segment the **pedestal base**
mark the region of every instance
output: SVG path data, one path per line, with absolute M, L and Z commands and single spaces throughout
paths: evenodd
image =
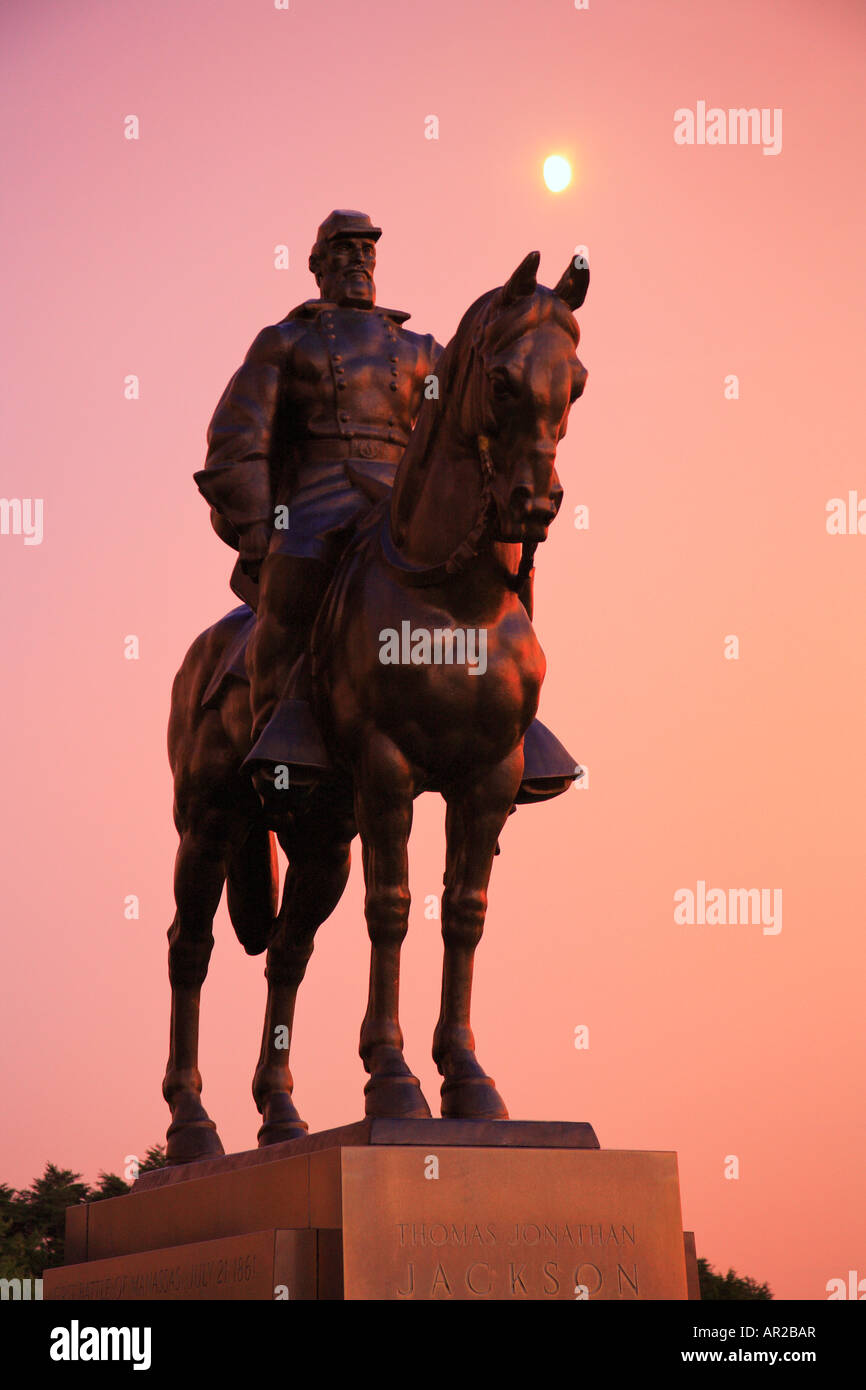
M 590 1125 L 423 1120 L 365 1122 L 273 1147 L 156 1171 L 140 1177 L 131 1194 L 67 1211 L 67 1266 L 44 1273 L 45 1299 L 167 1299 L 544 1300 L 548 1299 L 653 1300 L 695 1297 L 694 1268 L 689 1291 L 675 1153 L 600 1150 Z

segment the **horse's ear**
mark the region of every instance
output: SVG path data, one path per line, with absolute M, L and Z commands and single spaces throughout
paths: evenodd
M 588 290 L 590 275 L 588 263 L 583 256 L 575 256 L 569 263 L 568 267 L 555 287 L 554 293 L 564 301 L 573 312 L 583 304 Z
M 537 250 L 528 254 L 515 270 L 502 289 L 502 298 L 503 304 L 508 305 L 523 297 L 532 294 L 537 287 L 536 275 L 540 261 L 540 254 Z

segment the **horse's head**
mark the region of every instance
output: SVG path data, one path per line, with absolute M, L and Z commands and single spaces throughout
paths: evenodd
M 523 260 L 503 287 L 485 293 L 467 310 L 437 366 L 438 394 L 424 402 L 396 477 L 391 504 L 391 536 L 410 564 L 431 566 L 444 561 L 452 572 L 476 552 L 485 534 L 491 542 L 521 542 L 531 547 L 543 540 L 561 504 L 562 491 L 554 470 L 556 447 L 564 434 L 570 405 L 582 393 L 587 373 L 575 354 L 580 332 L 572 312 L 585 301 L 590 270 L 580 258 L 571 262 L 553 291 L 536 283 L 539 254 L 534 251 Z
M 562 491 L 554 467 L 557 445 L 565 433 L 570 406 L 583 392 L 587 372 L 575 354 L 580 332 L 572 312 L 584 301 L 589 281 L 589 267 L 572 261 L 553 291 L 535 283 L 540 256 L 534 251 L 523 260 L 503 287 L 493 293 L 479 319 L 474 338 L 474 362 L 463 401 L 462 429 L 478 438 L 483 461 L 490 471 L 490 489 L 496 513 L 496 540 L 542 542 L 562 502 Z

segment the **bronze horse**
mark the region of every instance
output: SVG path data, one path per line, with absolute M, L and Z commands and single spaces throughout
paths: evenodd
M 231 613 L 195 640 L 174 682 L 169 731 L 179 846 L 175 876 L 176 916 L 168 934 L 172 993 L 170 1054 L 162 1090 L 172 1113 L 167 1150 L 170 1162 L 186 1162 L 224 1152 L 203 1105 L 197 1059 L 200 992 L 213 944 L 212 923 L 225 883 L 231 922 L 248 954 L 267 952 L 268 1003 L 253 1093 L 262 1118 L 259 1146 L 299 1137 L 307 1131 L 292 1101 L 289 1048 L 295 1001 L 317 930 L 338 903 L 348 878 L 351 839 L 360 832 L 366 889 L 365 914 L 372 947 L 369 999 L 360 1041 L 368 1116 L 429 1117 L 430 1111 L 404 1056 L 398 1009 L 399 959 L 409 914 L 407 847 L 416 795 L 437 790 L 446 800 L 446 867 L 441 909 L 444 956 L 441 1009 L 432 1052 L 442 1078 L 443 1117 L 507 1119 L 505 1104 L 476 1058 L 470 1015 L 473 957 L 484 927 L 488 881 L 500 831 L 518 796 L 524 772 L 524 737 L 535 715 L 546 665 L 524 596 L 535 546 L 544 539 L 563 498 L 553 465 L 571 404 L 582 393 L 587 373 L 575 354 L 580 334 L 572 312 L 584 301 L 590 273 L 583 262 L 571 263 L 553 291 L 535 283 L 539 253 L 530 254 L 502 287 L 484 295 L 469 308 L 438 364 L 439 397 L 425 401 L 390 493 L 367 517 L 346 549 L 313 631 L 311 651 L 315 713 L 336 768 L 275 831 L 289 862 L 280 906 L 274 841 L 242 762 L 250 750 L 249 690 L 242 682 L 227 683 L 214 708 L 202 701 L 217 665 L 237 636 L 246 610 Z M 484 660 L 460 664 L 442 655 L 442 642 L 460 633 Z

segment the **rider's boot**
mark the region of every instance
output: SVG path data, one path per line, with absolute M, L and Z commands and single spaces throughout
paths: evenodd
M 256 627 L 248 647 L 247 664 L 250 679 L 253 722 L 253 747 L 245 763 L 271 823 L 279 823 L 287 811 L 298 810 L 317 781 L 328 759 L 310 707 L 312 694 L 308 648 L 313 624 L 330 576 L 329 567 L 319 560 L 281 554 L 268 555 L 262 569 Z M 285 752 L 288 745 L 294 750 L 295 760 Z

